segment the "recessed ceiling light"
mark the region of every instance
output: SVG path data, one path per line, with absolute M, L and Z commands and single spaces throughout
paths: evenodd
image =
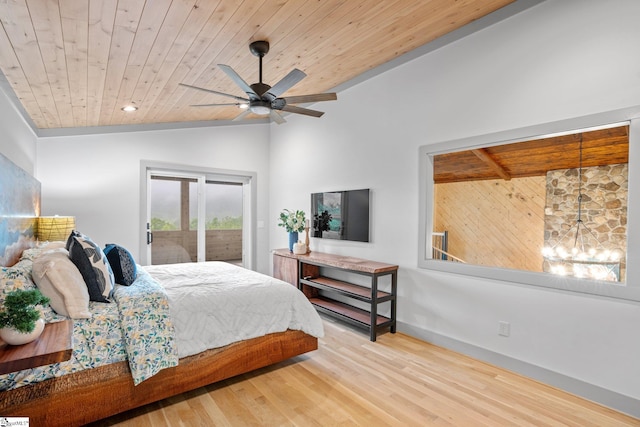
M 125 112 L 133 112 L 137 110 L 139 108 L 137 107 L 132 105 L 128 105 L 120 109 Z

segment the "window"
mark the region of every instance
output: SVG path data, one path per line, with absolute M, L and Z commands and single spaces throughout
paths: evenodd
M 589 118 L 593 127 L 586 127 L 584 118 L 511 131 L 420 147 L 420 244 L 419 267 L 517 283 L 576 291 L 640 301 L 640 288 L 630 279 L 637 275 L 633 260 L 637 251 L 637 234 L 631 223 L 622 235 L 627 256 L 611 268 L 622 280 L 608 283 L 600 277 L 594 280 L 582 277 L 560 276 L 551 273 L 551 258 L 545 258 L 541 252 L 545 244 L 551 245 L 564 234 L 552 229 L 550 218 L 557 217 L 558 203 L 545 205 L 549 186 L 547 181 L 557 181 L 557 177 L 535 174 L 506 170 L 501 171 L 504 175 L 497 179 L 474 179 L 471 175 L 483 173 L 473 168 L 473 161 L 485 156 L 493 149 L 511 150 L 527 141 L 549 142 L 553 138 L 578 138 L 574 135 L 588 132 L 613 133 L 612 129 L 629 129 L 628 144 L 628 180 L 633 182 L 633 165 L 639 163 L 635 147 L 638 143 L 639 125 L 638 120 L 620 121 L 628 117 L 628 112 L 620 111 Z M 446 166 L 463 163 L 471 161 L 462 173 L 471 176 L 457 182 L 441 184 L 450 173 Z M 593 166 L 587 166 L 593 156 L 593 147 L 585 143 L 585 165 L 582 169 L 586 175 L 581 182 L 595 174 Z M 630 191 L 622 223 L 638 211 L 637 202 Z M 562 230 L 568 230 L 578 217 L 574 208 L 569 215 L 558 220 Z M 576 164 L 566 168 L 570 175 L 576 175 Z M 528 155 L 526 165 L 535 163 L 540 160 Z M 465 209 L 453 210 L 453 206 L 466 201 Z M 524 208 L 519 211 L 506 206 L 510 202 Z M 501 165 L 497 162 L 489 166 L 495 172 Z M 443 240 L 449 246 L 443 251 L 439 246 Z M 478 218 L 478 211 L 483 211 L 484 220 Z M 492 156 L 484 160 L 485 165 L 490 164 Z M 575 229 L 570 231 L 569 239 L 575 236 Z M 606 245 L 611 243 L 607 237 L 602 239 Z M 443 252 L 450 256 L 443 262 Z M 619 162 L 611 155 L 613 164 Z

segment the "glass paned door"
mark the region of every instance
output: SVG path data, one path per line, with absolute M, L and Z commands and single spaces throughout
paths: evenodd
M 206 260 L 211 261 L 218 260 L 242 264 L 243 242 L 243 184 L 237 183 L 214 181 L 206 181 L 205 190 L 205 222 Z
M 158 176 L 152 175 L 150 181 L 150 216 L 149 229 L 151 233 L 151 264 L 163 264 L 193 262 L 197 261 L 197 232 L 190 230 L 190 216 L 189 207 L 192 194 L 197 194 L 197 180 L 193 178 Z
M 149 205 L 148 236 L 147 241 L 150 245 L 151 264 L 161 264 L 206 261 L 225 261 L 243 265 L 244 215 L 244 184 L 240 182 L 206 179 L 205 175 L 189 177 L 158 174 L 150 174 L 149 179 Z

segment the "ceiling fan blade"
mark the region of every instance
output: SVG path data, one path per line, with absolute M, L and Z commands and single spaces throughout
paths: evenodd
M 282 109 L 282 111 L 288 111 L 286 112 L 301 114 L 316 117 L 320 117 L 325 113 L 323 112 L 309 109 L 291 105 L 285 105 Z
M 323 93 L 319 94 L 313 94 L 297 96 L 290 96 L 284 98 L 287 104 L 306 103 L 337 100 L 337 96 L 336 93 Z
M 218 66 L 246 93 L 251 97 L 260 98 L 256 92 L 234 71 L 231 67 L 223 64 L 218 64 Z
M 251 112 L 249 109 L 245 109 L 245 110 L 241 112 L 238 116 L 237 116 L 231 121 L 239 121 L 243 119 Z
M 303 79 L 306 75 L 304 72 L 298 69 L 294 69 L 290 72 L 282 79 L 267 91 L 263 96 L 270 101 L 274 100 L 276 98 L 285 92 L 296 84 Z
M 286 121 L 279 112 L 275 110 L 271 110 L 270 112 L 270 116 L 272 120 L 278 124 L 282 124 L 286 122 Z
M 248 99 L 229 94 L 217 91 L 191 85 L 182 83 L 179 83 L 179 85 L 187 87 L 198 90 L 216 94 L 219 95 L 233 98 L 237 100 L 246 102 L 250 101 Z
M 235 106 L 239 107 L 244 104 L 238 103 L 217 103 L 213 104 L 193 104 L 189 106 L 192 107 L 203 107 L 222 106 Z

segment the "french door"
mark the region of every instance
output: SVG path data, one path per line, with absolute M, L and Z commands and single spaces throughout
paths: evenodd
M 205 172 L 183 171 L 149 167 L 146 171 L 146 211 L 144 227 L 146 234 L 146 248 L 145 252 L 147 264 L 163 264 L 210 261 L 218 260 L 248 266 L 251 252 L 244 249 L 251 246 L 251 197 L 247 197 L 251 191 L 251 176 Z

